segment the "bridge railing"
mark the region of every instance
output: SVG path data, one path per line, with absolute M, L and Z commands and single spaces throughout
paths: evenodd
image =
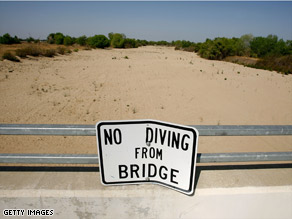
M 75 125 L 53 124 L 0 124 L 0 135 L 35 135 L 58 136 L 96 136 L 95 125 Z M 204 125 L 197 125 L 199 126 L 190 125 L 191 127 L 195 127 L 199 132 L 199 136 L 279 136 L 292 135 L 292 125 L 247 125 L 242 126 L 236 125 L 222 125 L 218 126 Z M 19 154 L 6 154 L 0 153 L 0 163 L 14 163 L 37 164 L 98 164 L 98 154 Z M 247 162 L 278 161 L 292 161 L 292 151 L 283 151 L 279 152 L 262 152 L 240 153 L 198 153 L 197 158 L 197 163 Z

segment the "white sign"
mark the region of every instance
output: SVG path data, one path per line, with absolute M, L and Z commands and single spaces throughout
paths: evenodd
M 194 190 L 195 168 L 197 153 L 198 131 L 191 127 L 179 125 L 153 120 L 130 120 L 128 121 L 102 121 L 96 124 L 97 140 L 99 159 L 101 178 L 101 182 L 105 185 L 138 184 L 143 183 L 153 183 L 162 185 L 189 195 L 193 194 Z

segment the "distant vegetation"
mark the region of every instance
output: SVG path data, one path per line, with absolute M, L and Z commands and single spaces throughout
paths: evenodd
M 20 42 L 20 38 L 19 40 L 17 36 L 13 37 L 15 38 L 12 37 L 7 33 L 2 36 L 0 36 L 0 44 L 19 44 Z
M 108 47 L 117 48 L 137 48 L 141 46 L 154 45 L 169 46 L 173 46 L 173 44 L 166 41 L 156 41 L 158 42 L 137 39 L 127 38 L 125 34 L 119 33 L 111 33 L 113 32 L 109 33 L 107 38 L 105 35 L 97 35 L 90 37 L 88 37 L 84 35 L 77 38 L 73 37 L 67 36 L 61 33 L 52 33 L 47 37 L 47 41 L 49 44 L 66 45 L 70 45 L 77 44 L 81 46 L 87 46 L 93 48 L 104 48 Z
M 107 38 L 105 35 L 96 35 L 89 37 L 84 35 L 77 38 L 62 34 L 61 32 L 49 34 L 46 40 L 47 43 L 65 46 L 79 45 L 89 48 L 105 48 L 109 47 L 116 48 L 136 48 L 141 46 L 154 45 L 175 47 L 175 50 L 180 50 L 198 53 L 202 58 L 213 60 L 223 60 L 231 56 L 238 56 L 255 58 L 259 59 L 256 63 L 248 66 L 252 67 L 278 71 L 287 74 L 292 74 L 291 59 L 292 61 L 292 40 L 285 41 L 274 35 L 270 35 L 266 37 L 255 37 L 250 34 L 244 35 L 239 38 L 231 38 L 219 37 L 212 40 L 208 39 L 202 43 L 196 43 L 184 40 L 179 40 L 170 42 L 164 41 L 151 41 L 127 38 L 123 33 L 109 33 Z M 26 57 L 26 55 L 38 56 L 40 55 L 50 57 L 54 56 L 56 53 L 61 54 L 70 53 L 71 51 L 62 47 L 57 49 L 57 51 L 51 50 L 44 50 L 40 51 L 35 47 L 15 51 L 18 57 Z M 12 37 L 7 33 L 0 37 L 0 44 L 18 44 L 22 41 L 26 41 L 30 43 L 38 43 L 41 41 L 30 37 L 24 40 L 20 39 L 16 36 Z
M 216 38 L 213 40 L 208 39 L 203 43 L 198 43 L 195 51 L 199 53 L 200 56 L 204 58 L 217 60 L 221 60 L 229 56 L 245 56 L 257 58 L 262 58 L 274 56 L 278 57 L 292 54 L 292 40 L 288 41 L 278 40 L 278 37 L 274 35 L 270 35 L 266 37 L 254 37 L 251 35 L 244 35 L 240 38 Z
M 230 56 L 242 56 L 247 57 L 258 58 L 257 64 L 249 65 L 247 66 L 252 67 L 259 68 L 269 70 L 273 70 L 287 74 L 292 74 L 292 68 L 291 64 L 292 56 L 292 41 L 290 40 L 285 41 L 281 39 L 279 40 L 277 36 L 273 35 L 270 35 L 266 37 L 254 37 L 251 35 L 244 35 L 239 38 L 216 38 L 213 40 L 208 39 L 203 43 L 196 43 L 190 44 L 190 47 L 180 48 L 184 50 L 197 52 L 202 58 L 213 60 L 222 60 Z

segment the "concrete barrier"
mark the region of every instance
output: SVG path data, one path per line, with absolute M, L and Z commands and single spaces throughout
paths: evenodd
M 34 168 L 18 171 L 12 168 L 13 172 L 8 170 L 0 172 L 0 196 L 1 218 L 6 218 L 3 214 L 3 209 L 24 209 L 26 218 L 29 209 L 52 209 L 55 215 L 44 218 L 233 218 L 292 218 L 292 169 L 289 165 L 284 168 L 274 168 L 252 169 L 241 167 L 237 169 L 211 168 L 197 170 L 195 195 L 187 196 L 178 192 L 156 185 L 103 186 L 100 182 L 100 176 L 96 168 L 73 171 L 61 168 L 52 170 L 46 168 L 31 172 Z

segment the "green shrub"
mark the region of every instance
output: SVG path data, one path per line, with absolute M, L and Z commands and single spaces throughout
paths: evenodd
M 167 46 L 171 46 L 171 43 L 170 43 L 166 41 L 162 40 L 162 41 L 153 42 L 155 43 L 151 45 L 154 45 Z
M 137 43 L 135 39 L 131 39 L 127 38 L 124 40 L 124 48 L 137 48 L 138 47 Z
M 74 44 L 74 41 L 72 37 L 68 36 L 66 36 L 65 38 L 64 36 L 63 43 L 65 46 L 69 46 Z
M 195 45 L 193 44 L 195 43 L 193 43 L 189 41 L 181 40 L 183 41 L 179 40 L 176 40 L 178 41 L 172 41 L 171 45 L 172 45 L 173 47 L 174 45 L 177 50 L 180 49 L 188 48 Z
M 241 43 L 239 39 L 237 38 L 227 39 L 229 38 L 216 38 L 213 40 L 207 39 L 205 42 L 199 45 L 199 49 L 195 47 L 194 48 L 196 52 L 198 50 L 199 54 L 201 57 L 213 60 L 221 60 L 227 57 L 227 56 L 242 55 L 241 46 L 240 48 Z
M 148 41 L 145 40 L 141 40 L 137 39 L 136 42 L 137 47 L 143 46 L 147 46 L 148 45 Z
M 115 33 L 111 35 L 110 40 L 111 38 L 110 45 L 114 48 L 124 48 L 124 44 L 126 37 L 124 34 L 116 33 Z
M 76 43 L 82 46 L 85 46 L 86 44 L 87 38 L 84 34 L 83 36 L 79 37 L 76 39 Z
M 108 32 L 108 37 L 110 41 L 112 41 L 114 34 L 113 32 L 109 33 Z
M 88 45 L 93 48 L 104 48 L 109 46 L 109 41 L 107 37 L 103 35 L 96 35 L 92 37 L 89 37 L 87 40 L 87 45 Z
M 19 44 L 20 42 L 20 41 L 16 35 L 14 38 L 12 37 L 7 33 L 2 36 L 0 36 L 0 44 Z
M 47 36 L 47 41 L 48 43 L 53 44 L 62 45 L 64 43 L 64 39 L 65 37 L 62 33 L 58 32 L 59 33 L 53 33 L 49 34 L 48 38 Z
M 252 40 L 250 44 L 251 50 L 251 52 L 255 54 L 259 57 L 263 57 L 272 51 L 276 44 L 278 40 L 277 36 L 269 35 L 267 38 L 263 37 L 256 37 Z
M 286 41 L 286 42 L 282 39 L 278 40 L 278 37 L 275 35 L 269 35 L 266 37 L 255 37 L 250 43 L 251 54 L 256 57 L 260 57 L 273 56 L 283 56 L 290 55 L 292 54 L 292 50 L 291 41 Z
M 36 40 L 32 37 L 30 37 L 25 40 L 29 43 L 31 43 L 38 41 Z
M 56 33 L 52 33 L 48 35 L 50 36 L 47 37 L 47 42 L 50 44 L 54 44 L 55 42 L 54 38 L 55 34 Z
M 2 57 L 4 59 L 5 59 L 16 62 L 20 62 L 20 60 L 14 55 L 9 52 L 5 52 Z
M 72 51 L 77 52 L 80 50 L 77 48 L 76 48 Z
M 60 45 L 62 45 L 64 41 L 64 37 L 65 38 L 63 34 L 61 33 L 56 33 L 54 37 L 54 40 L 55 44 Z

